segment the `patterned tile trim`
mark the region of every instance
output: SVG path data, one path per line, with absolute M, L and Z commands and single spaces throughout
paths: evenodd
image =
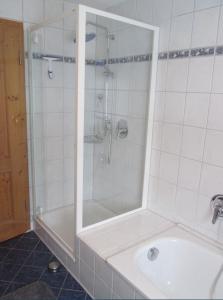
M 201 56 L 214 55 L 215 51 L 215 48 L 213 47 L 207 47 L 205 48 L 201 48 L 191 49 L 191 54 L 192 58 L 194 56 Z
M 169 52 L 169 59 L 184 58 L 189 56 L 189 50 L 180 50 L 178 51 L 173 51 Z
M 215 55 L 213 54 L 219 55 L 223 55 L 223 46 L 217 46 L 215 47 L 207 47 L 188 49 L 179 50 L 166 52 L 160 52 L 158 58 L 159 60 L 174 59 L 185 58 L 189 57 L 210 56 Z M 140 62 L 144 62 L 151 61 L 152 57 L 151 53 L 147 54 L 144 54 L 128 56 L 121 57 L 115 58 L 111 58 L 108 60 L 108 64 L 122 64 Z M 33 58 L 36 59 L 43 59 L 43 56 L 48 57 L 46 56 L 53 57 L 54 57 L 58 59 L 58 61 L 63 61 L 66 63 L 75 63 L 76 59 L 73 57 L 62 56 L 58 55 L 38 53 L 34 52 L 33 54 Z M 87 65 L 98 66 L 102 66 L 106 64 L 106 60 L 104 59 L 100 59 L 96 60 L 92 59 L 86 59 L 86 63 Z M 28 57 L 28 53 L 26 53 L 26 57 Z
M 223 46 L 217 46 L 216 49 L 216 55 L 222 55 L 223 53 Z

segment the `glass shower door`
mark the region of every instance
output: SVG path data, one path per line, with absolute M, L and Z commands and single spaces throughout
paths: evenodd
M 77 143 L 77 147 L 83 142 L 83 173 L 82 190 L 77 198 L 83 214 L 79 220 L 79 229 L 145 208 L 147 193 L 146 180 L 148 180 L 149 155 L 151 140 L 149 123 L 152 115 L 153 105 L 152 101 L 154 89 L 154 69 L 157 57 L 151 58 L 157 46 L 155 35 L 156 28 L 136 21 L 94 10 L 84 7 L 84 24 L 85 29 L 80 32 L 84 35 L 85 55 L 82 59 L 84 66 L 84 72 L 81 83 L 78 87 L 83 97 L 84 104 L 79 112 L 79 129 L 81 129 L 80 122 L 84 122 L 83 137 Z M 81 159 L 79 154 L 76 159 Z M 77 101 L 81 101 L 81 96 Z

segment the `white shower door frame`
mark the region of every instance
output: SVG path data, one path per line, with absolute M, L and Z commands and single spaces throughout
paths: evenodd
M 77 101 L 76 118 L 76 134 L 77 140 L 75 178 L 75 188 L 76 204 L 75 208 L 76 220 L 76 234 L 91 228 L 123 217 L 137 212 L 147 208 L 149 180 L 152 137 L 153 120 L 155 96 L 155 88 L 158 53 L 158 48 L 159 28 L 136 20 L 124 17 L 103 11 L 82 5 L 77 5 L 77 55 L 76 74 L 77 84 L 76 97 Z M 153 33 L 153 46 L 150 79 L 150 89 L 148 99 L 149 103 L 148 108 L 148 120 L 146 138 L 145 164 L 143 181 L 142 204 L 140 208 L 128 212 L 86 227 L 83 227 L 83 179 L 84 157 L 84 122 L 85 114 L 84 116 L 85 102 L 85 49 L 86 19 L 86 13 L 89 13 L 135 26 L 152 31 Z

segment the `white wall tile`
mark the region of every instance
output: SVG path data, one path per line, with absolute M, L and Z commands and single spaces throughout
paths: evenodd
M 63 54 L 63 32 L 61 29 L 51 28 L 47 27 L 49 28 L 45 28 L 45 51 L 50 54 L 64 55 Z
M 171 50 L 182 49 L 186 49 L 190 47 L 191 41 L 191 37 L 193 21 L 193 14 L 191 13 L 182 16 L 173 18 L 171 28 L 170 40 L 170 44 L 169 49 Z
M 188 84 L 188 91 L 191 92 L 199 92 L 201 93 L 210 92 L 211 88 L 211 84 L 213 71 L 213 65 L 214 59 L 212 55 L 211 57 L 191 58 L 189 67 Z
M 163 20 L 168 19 L 171 17 L 172 13 L 172 0 L 167 0 L 163 1 L 161 0 L 157 0 L 153 2 L 153 20 L 156 25 L 159 25 Z
M 162 150 L 167 152 L 175 154 L 179 154 L 180 152 L 181 143 L 182 133 L 182 126 L 175 125 L 166 123 L 163 127 L 162 147 Z
M 45 0 L 45 19 L 48 19 L 57 17 L 62 15 L 63 11 L 63 1 L 61 0 Z M 51 27 L 55 27 L 62 28 L 63 26 L 63 21 L 61 18 L 61 21 L 55 23 L 51 23 L 50 25 Z
M 61 200 L 63 196 L 63 182 L 61 181 L 58 181 L 54 182 L 48 182 L 45 188 L 46 194 L 45 193 L 47 207 L 46 208 L 47 210 L 51 210 L 57 208 L 61 206 Z
M 178 156 L 162 152 L 160 158 L 160 164 L 159 177 L 164 180 L 168 181 L 168 182 L 176 184 L 177 182 L 178 173 L 179 165 L 179 158 Z
M 129 111 L 129 91 L 117 91 L 116 108 L 116 114 L 121 115 L 127 116 Z
M 157 121 L 163 121 L 164 116 L 165 102 L 166 93 L 164 92 L 159 92 L 157 91 L 155 95 L 155 101 L 154 116 L 154 120 Z
M 146 118 L 148 109 L 148 99 L 147 92 L 139 91 L 133 91 L 129 93 L 129 114 L 132 116 L 140 118 Z
M 75 69 L 73 64 L 65 63 L 63 64 L 64 82 L 64 88 L 74 89 L 76 88 L 75 85 L 76 82 L 75 77 Z M 93 73 L 90 80 L 88 80 L 88 86 L 86 86 L 87 89 L 87 87 L 91 88 L 95 79 L 94 78 L 94 73 Z M 86 76 L 91 76 L 89 75 L 91 74 L 87 75 L 88 73 L 88 72 L 86 72 Z
M 95 274 L 95 278 L 94 295 L 95 299 L 112 299 L 112 291 L 111 287 L 108 287 L 101 279 L 97 277 L 97 273 Z
M 199 11 L 195 13 L 194 17 L 194 21 L 192 39 L 192 47 L 201 47 L 215 45 L 217 36 L 218 23 L 219 13 L 219 7 L 215 7 L 215 8 Z
M 76 56 L 76 48 L 77 44 L 73 42 L 76 34 L 74 30 L 64 30 L 63 33 L 63 46 L 64 44 L 63 52 L 65 56 L 69 56 L 74 57 Z
M 167 91 L 166 95 L 164 119 L 164 121 L 169 122 L 181 124 L 183 123 L 184 114 L 185 100 L 185 94 L 183 93 L 168 93 Z
M 222 130 L 223 130 L 223 120 L 222 116 L 223 110 L 223 95 L 221 94 L 212 94 L 211 97 L 210 103 L 210 107 L 208 119 L 208 123 L 207 127 L 211 129 Z
M 179 188 L 177 191 L 176 201 L 177 219 L 179 221 L 187 222 L 186 223 L 191 225 L 191 224 L 195 223 L 196 219 L 197 198 L 197 194 L 191 191 L 185 189 Z
M 46 182 L 48 183 L 58 181 L 62 181 L 63 175 L 63 161 L 61 160 L 48 160 L 46 163 Z
M 63 112 L 63 89 L 61 88 L 46 88 L 43 90 L 44 106 L 44 112 L 47 113 L 58 113 Z
M 217 43 L 218 45 L 222 45 L 223 43 L 223 8 L 221 5 L 220 12 L 220 16 L 219 20 L 218 33 Z
M 87 264 L 90 269 L 93 270 L 94 268 L 94 255 L 92 250 L 84 243 L 80 240 L 80 256 L 81 260 L 85 262 L 85 264 Z
M 208 94 L 192 93 L 188 93 L 186 97 L 186 104 L 184 122 L 187 125 L 201 127 L 206 127 L 207 123 L 208 115 L 209 101 L 210 95 Z
M 64 89 L 64 112 L 75 112 L 75 90 L 73 89 Z
M 164 51 L 168 51 L 169 47 L 170 33 L 171 27 L 171 23 L 170 19 L 163 21 L 159 26 L 159 51 L 162 52 Z
M 173 0 L 173 15 L 175 16 L 184 14 L 192 12 L 194 9 L 194 0 Z
M 216 56 L 215 61 L 214 67 L 213 80 L 213 92 L 218 93 L 223 93 L 222 79 L 223 73 L 223 57 L 221 56 Z
M 151 165 L 150 174 L 153 176 L 159 176 L 159 172 L 160 158 L 160 151 L 154 150 L 153 148 L 151 155 Z
M 197 10 L 204 9 L 220 5 L 221 4 L 221 0 L 195 0 L 195 9 Z
M 43 0 L 23 0 L 23 20 L 27 22 L 38 23 L 42 21 L 43 21 L 44 13 L 44 5 Z
M 75 13 L 73 16 L 67 17 L 64 19 L 64 29 L 67 30 L 74 30 L 75 28 Z M 66 1 L 64 1 L 64 12 L 69 12 L 74 8 L 74 4 Z
M 112 285 L 112 271 L 110 267 L 107 262 L 102 259 L 96 255 L 95 258 L 95 272 L 100 279 L 104 281 L 106 285 L 111 287 Z
M 64 137 L 65 135 L 72 136 L 75 134 L 74 130 L 75 126 L 75 122 L 74 118 L 73 113 L 64 113 L 64 121 L 63 119 L 64 123 L 63 122 L 64 129 L 63 127 L 64 133 Z
M 137 19 L 144 22 L 148 23 L 152 23 L 153 14 L 153 10 L 151 9 L 153 4 L 153 1 L 151 0 L 139 0 L 141 1 L 137 1 Z
M 20 21 L 22 20 L 22 0 L 10 0 L 4 1 L 6 0 L 0 0 L 0 17 L 5 18 L 12 19 Z
M 182 157 L 180 161 L 179 178 L 179 184 L 181 187 L 193 190 L 197 190 L 199 186 L 200 177 L 201 169 L 201 162 L 196 161 L 183 158 Z
M 222 194 L 223 180 L 223 168 L 215 166 L 204 164 L 202 168 L 201 179 L 200 189 L 200 193 L 205 196 L 210 197 L 214 196 L 216 194 Z
M 62 159 L 63 155 L 63 141 L 62 137 L 50 137 L 45 139 L 45 156 L 47 160 L 53 160 Z
M 217 165 L 223 167 L 223 154 L 222 156 L 223 150 L 223 132 L 212 130 L 208 130 L 207 133 L 205 145 L 204 157 L 204 161 L 207 163 Z
M 175 217 L 175 212 L 176 206 L 175 208 L 176 189 L 176 185 L 172 184 L 162 180 L 159 180 L 158 190 L 157 194 L 157 198 L 155 200 L 153 204 L 153 207 L 155 210 L 156 211 L 162 215 L 166 215 L 166 217 L 171 217 L 169 218 L 174 219 Z
M 192 127 L 185 126 L 183 130 L 182 152 L 182 155 L 188 158 L 190 158 L 196 160 L 201 161 L 202 159 L 204 147 L 205 135 L 205 130 L 203 129 Z
M 49 114 L 45 114 L 44 119 L 45 117 L 44 124 L 44 135 L 47 137 L 58 137 L 63 135 L 63 117 L 62 113 L 47 113 Z
M 166 87 L 167 71 L 167 60 L 159 60 L 157 65 L 157 69 L 156 86 L 156 90 L 159 91 L 165 91 Z
M 87 291 L 93 295 L 94 281 L 94 274 L 93 270 L 90 269 L 87 264 L 80 260 L 80 279 L 84 286 L 87 290 Z
M 116 272 L 114 270 L 113 275 L 113 292 L 118 295 L 123 299 L 134 299 L 134 289 L 127 283 L 128 282 Z
M 166 86 L 166 90 L 168 91 L 185 92 L 186 90 L 187 85 L 188 69 L 188 59 L 171 59 L 173 60 L 169 60 L 168 65 L 167 81 Z M 179 71 L 180 69 L 180 73 Z

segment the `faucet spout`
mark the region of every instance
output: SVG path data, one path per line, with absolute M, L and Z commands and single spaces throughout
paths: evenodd
M 220 206 L 216 207 L 215 206 L 212 220 L 212 224 L 215 224 L 217 220 L 218 216 L 219 218 L 220 211 L 220 207 L 218 207 Z
M 215 224 L 218 218 L 223 218 L 223 194 L 218 194 L 214 196 L 213 196 L 211 200 L 212 207 L 213 211 L 212 224 Z

